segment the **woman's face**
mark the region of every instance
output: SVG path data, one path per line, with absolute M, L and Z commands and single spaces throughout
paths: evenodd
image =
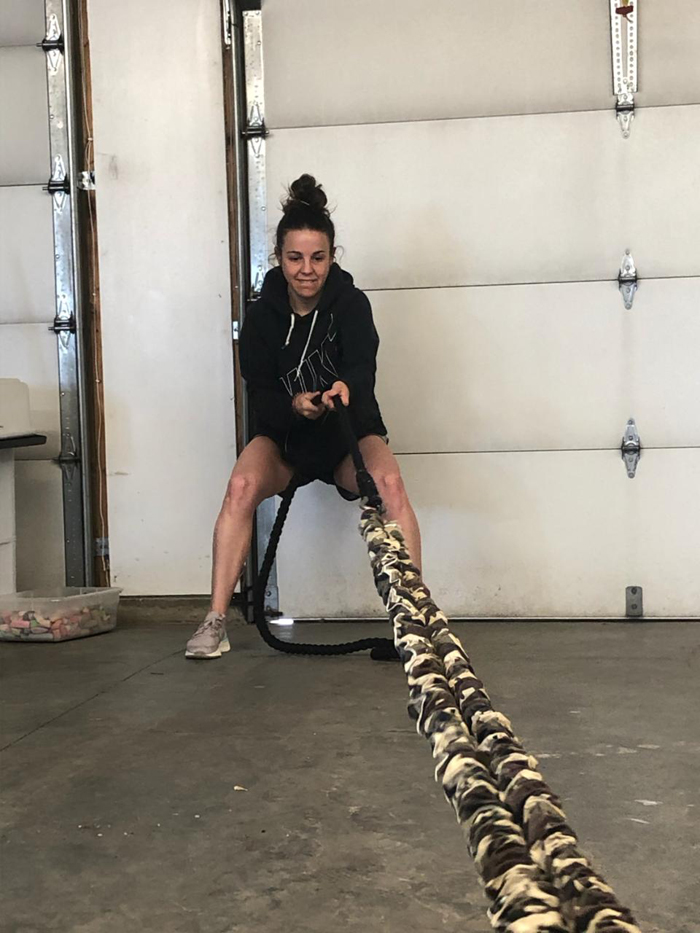
M 286 233 L 281 251 L 277 257 L 286 280 L 297 297 L 306 301 L 311 301 L 319 295 L 328 276 L 333 258 L 327 233 L 304 229 L 302 230 L 291 230 Z

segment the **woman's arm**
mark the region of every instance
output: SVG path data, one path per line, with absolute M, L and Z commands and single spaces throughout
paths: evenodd
M 358 297 L 340 318 L 338 323 L 340 358 L 339 379 L 348 386 L 351 399 L 358 396 L 362 398 L 372 394 L 374 390 L 376 370 L 376 358 L 379 345 L 379 337 L 374 324 L 370 302 L 364 294 L 358 290 Z
M 281 384 L 276 373 L 275 362 L 269 348 L 260 334 L 255 322 L 256 318 L 254 310 L 246 315 L 241 332 L 239 351 L 242 376 L 246 382 L 249 397 L 254 411 L 264 423 L 280 433 L 285 433 L 292 425 L 296 417 L 292 404 L 293 400 Z

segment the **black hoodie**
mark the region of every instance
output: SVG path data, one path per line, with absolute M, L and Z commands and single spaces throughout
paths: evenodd
M 338 379 L 348 384 L 350 395 L 350 416 L 358 437 L 373 434 L 385 435 L 386 431 L 374 393 L 377 351 L 379 340 L 373 321 L 370 303 L 364 293 L 354 286 L 352 276 L 333 263 L 314 312 L 301 316 L 293 312 L 289 303 L 287 283 L 280 267 L 272 268 L 265 277 L 260 297 L 247 310 L 239 346 L 242 375 L 246 381 L 254 416 L 254 433 L 271 437 L 284 450 L 290 440 L 313 439 L 318 443 L 327 434 L 337 434 L 337 419 L 331 412 L 313 422 L 296 414 L 292 408 L 292 399 L 299 392 L 325 391 Z

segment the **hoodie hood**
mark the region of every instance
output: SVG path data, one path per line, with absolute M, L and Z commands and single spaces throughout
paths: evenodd
M 289 300 L 288 289 L 288 284 L 280 267 L 274 267 L 266 273 L 259 299 L 272 308 L 279 314 L 288 320 L 292 312 Z M 319 313 L 329 310 L 341 295 L 354 289 L 354 281 L 352 275 L 346 271 L 341 269 L 339 265 L 333 262 L 316 307 Z

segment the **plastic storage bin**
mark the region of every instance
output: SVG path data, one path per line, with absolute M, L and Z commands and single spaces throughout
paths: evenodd
M 120 588 L 88 588 L 66 587 L 42 591 L 29 591 L 0 595 L 0 640 L 23 641 L 60 641 L 88 636 L 112 630 L 116 625 Z

